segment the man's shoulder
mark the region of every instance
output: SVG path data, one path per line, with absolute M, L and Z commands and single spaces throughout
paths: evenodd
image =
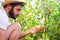
M 0 20 L 4 20 L 8 21 L 9 19 L 4 9 L 0 9 Z
M 9 17 L 8 19 L 6 12 L 2 9 L 0 9 L 0 28 L 6 30 L 8 26 L 9 21 Z
M 4 13 L 4 11 L 1 7 L 0 10 L 0 15 Z

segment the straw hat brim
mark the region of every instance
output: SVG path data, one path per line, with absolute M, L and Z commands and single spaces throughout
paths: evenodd
M 8 1 L 4 2 L 3 1 L 2 6 L 3 6 L 13 3 L 22 3 L 20 5 L 24 6 L 25 2 L 13 1 L 9 1 L 7 2 Z

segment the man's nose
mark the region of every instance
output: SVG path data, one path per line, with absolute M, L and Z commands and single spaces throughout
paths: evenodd
M 18 15 L 20 15 L 20 12 L 18 12 Z

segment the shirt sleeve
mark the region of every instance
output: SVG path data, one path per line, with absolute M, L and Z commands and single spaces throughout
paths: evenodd
M 0 20 L 0 28 L 6 30 L 7 30 L 7 23 L 4 19 L 4 22 L 1 18 Z
M 4 30 L 7 30 L 8 24 L 8 19 L 5 14 L 0 13 L 0 28 Z

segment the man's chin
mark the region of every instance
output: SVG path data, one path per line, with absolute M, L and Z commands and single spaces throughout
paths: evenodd
M 11 18 L 15 20 L 17 18 Z
M 14 20 L 19 16 L 15 16 L 11 18 L 15 19 Z

